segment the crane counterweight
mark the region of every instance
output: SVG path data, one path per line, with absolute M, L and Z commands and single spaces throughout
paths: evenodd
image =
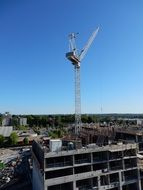
M 71 61 L 73 65 L 78 65 L 80 61 L 79 60 L 77 56 L 76 56 L 74 52 L 70 52 L 66 53 L 66 58 L 70 60 Z

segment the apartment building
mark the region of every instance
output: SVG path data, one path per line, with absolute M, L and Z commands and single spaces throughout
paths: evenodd
M 68 148 L 63 150 L 60 146 L 55 144 L 52 148 L 45 146 L 38 142 L 34 141 L 32 146 L 33 160 L 33 190 L 96 190 L 142 190 L 141 183 L 142 174 L 137 164 L 137 145 L 134 143 L 122 144 L 122 143 L 114 145 L 108 145 L 100 147 L 94 144 L 89 145 L 78 149 L 74 148 L 72 150 Z
M 11 126 L 12 124 L 12 115 L 8 113 L 10 112 L 4 112 L 6 113 L 2 115 L 2 126 Z
M 27 124 L 27 118 L 20 117 L 19 120 L 19 124 L 22 126 L 26 126 Z

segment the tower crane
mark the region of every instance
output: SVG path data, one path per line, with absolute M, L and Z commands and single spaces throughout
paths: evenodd
M 70 50 L 67 54 L 66 52 L 66 58 L 71 61 L 74 66 L 75 74 L 75 134 L 78 135 L 79 135 L 81 128 L 81 104 L 80 87 L 80 64 L 81 62 L 88 50 L 96 36 L 99 30 L 99 26 L 92 34 L 89 39 L 87 43 L 82 50 L 78 53 L 76 46 L 76 37 L 78 33 L 73 33 L 69 34 L 69 46 Z

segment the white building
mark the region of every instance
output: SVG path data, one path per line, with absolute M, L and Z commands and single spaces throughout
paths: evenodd
M 19 124 L 22 126 L 26 126 L 27 124 L 27 118 L 19 118 Z
M 5 137 L 9 137 L 13 130 L 13 127 L 11 126 L 3 126 L 5 127 L 0 127 L 0 135 L 4 136 Z
M 9 115 L 9 112 L 4 112 L 6 113 L 2 115 L 2 126 L 11 126 L 12 121 L 12 117 L 10 113 Z

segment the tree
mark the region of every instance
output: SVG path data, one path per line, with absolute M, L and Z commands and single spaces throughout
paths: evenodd
M 18 119 L 16 115 L 13 115 L 12 118 L 12 126 L 17 127 L 18 125 Z
M 24 130 L 22 131 L 27 130 L 28 127 L 26 126 L 16 125 L 18 126 L 14 129 L 19 130 Z
M 26 136 L 23 141 L 24 145 L 28 145 L 29 144 L 29 140 Z
M 2 124 L 2 117 L 0 115 L 0 127 Z
M 3 135 L 0 135 L 0 146 L 2 146 L 4 142 L 5 139 Z
M 12 145 L 16 145 L 18 141 L 18 136 L 16 132 L 12 132 L 9 138 L 11 146 Z
M 56 129 L 56 130 L 49 132 L 49 136 L 52 138 L 62 138 L 66 133 L 67 132 L 63 129 Z

